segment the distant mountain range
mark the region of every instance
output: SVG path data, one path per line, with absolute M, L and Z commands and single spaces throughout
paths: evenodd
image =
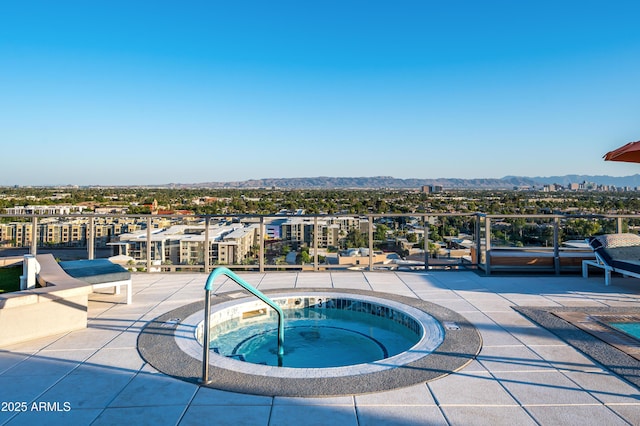
M 530 177 L 508 176 L 501 178 L 488 178 L 466 179 L 453 178 L 421 179 L 414 178 L 406 179 L 401 179 L 388 176 L 364 177 L 318 177 L 296 178 L 270 178 L 231 182 L 212 182 L 188 184 L 181 184 L 173 183 L 165 186 L 176 188 L 259 188 L 300 189 L 374 189 L 385 188 L 406 189 L 410 188 L 417 189 L 426 185 L 436 185 L 441 186 L 445 189 L 512 189 L 516 187 L 541 187 L 547 184 L 557 184 L 565 186 L 571 183 L 578 183 L 587 182 L 618 187 L 640 187 L 640 174 L 623 177 L 578 175 L 553 176 L 545 177 Z

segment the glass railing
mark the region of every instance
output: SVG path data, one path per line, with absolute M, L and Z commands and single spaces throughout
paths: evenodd
M 640 215 L 489 215 L 481 213 L 377 214 L 355 215 L 149 215 L 83 214 L 0 216 L 0 257 L 21 256 L 25 254 L 51 253 L 60 260 L 88 259 L 110 257 L 134 271 L 145 272 L 172 272 L 195 271 L 208 273 L 217 266 L 243 270 L 263 271 L 274 270 L 338 270 L 342 269 L 393 270 L 478 268 L 489 273 L 510 265 L 518 266 L 514 258 L 524 258 L 531 269 L 559 272 L 574 269 L 576 265 L 564 265 L 562 258 L 572 256 L 579 258 L 579 253 L 591 254 L 584 238 L 597 234 L 639 231 Z

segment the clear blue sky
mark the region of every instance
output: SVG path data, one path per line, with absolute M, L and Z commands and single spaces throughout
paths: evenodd
M 0 185 L 102 184 L 125 185 L 247 180 L 252 178 L 386 175 L 402 178 L 541 176 L 572 174 L 630 175 L 640 172 L 640 165 L 604 162 L 601 155 L 627 142 L 640 140 L 640 37 L 640 1 L 546 0 L 462 1 L 401 0 L 243 1 L 28 1 L 9 0 L 0 4 Z

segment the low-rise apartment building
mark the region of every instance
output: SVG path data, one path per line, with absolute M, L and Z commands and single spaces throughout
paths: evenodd
M 74 213 L 81 213 L 87 207 L 82 206 L 67 204 L 61 205 L 39 205 L 17 206 L 10 208 L 5 208 L 5 213 L 11 215 L 35 214 L 48 215 L 68 215 Z
M 209 226 L 208 237 L 209 250 L 205 250 L 207 240 L 204 224 L 188 225 L 173 225 L 166 229 L 152 230 L 150 243 L 151 247 L 151 261 L 158 261 L 162 263 L 181 264 L 203 264 L 205 253 L 209 252 L 209 264 L 238 264 L 243 263 L 252 256 L 259 236 L 259 224 L 221 223 Z M 135 260 L 142 261 L 146 259 L 148 239 L 146 229 L 137 232 L 120 235 L 116 243 L 120 248 L 120 254 L 131 256 Z
M 63 247 L 82 247 L 88 244 L 91 227 L 89 217 L 69 218 L 44 217 L 37 222 L 35 239 L 38 246 Z M 117 235 L 141 229 L 146 225 L 132 218 L 118 218 L 99 217 L 93 218 L 94 240 L 94 248 L 106 248 Z M 0 247 L 25 247 L 31 245 L 34 237 L 33 232 L 33 225 L 31 221 L 0 223 Z
M 318 234 L 318 248 L 339 247 L 341 240 L 345 238 L 349 231 L 355 229 L 363 233 L 368 232 L 368 226 L 369 222 L 367 218 L 347 216 L 340 216 L 336 217 L 328 217 L 317 220 Z M 296 247 L 305 245 L 310 246 L 314 246 L 314 230 L 317 222 L 312 218 L 296 217 L 292 217 L 281 223 L 281 239 L 292 244 L 292 246 Z

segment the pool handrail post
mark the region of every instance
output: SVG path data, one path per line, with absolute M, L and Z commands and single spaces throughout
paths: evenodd
M 209 354 L 210 332 L 209 328 L 210 306 L 210 290 L 205 290 L 205 307 L 204 312 L 205 320 L 203 330 L 203 357 L 202 374 L 202 378 L 201 383 L 205 385 L 209 384 L 211 381 L 209 378 Z
M 284 355 L 284 314 L 281 308 L 276 303 L 254 287 L 249 284 L 228 268 L 224 267 L 216 267 L 209 275 L 206 281 L 205 288 L 205 312 L 203 336 L 203 372 L 202 383 L 209 383 L 208 374 L 209 345 L 210 343 L 209 327 L 210 321 L 210 293 L 213 287 L 213 283 L 219 275 L 225 275 L 232 280 L 258 298 L 276 311 L 278 318 L 278 364 L 282 367 L 282 359 Z

